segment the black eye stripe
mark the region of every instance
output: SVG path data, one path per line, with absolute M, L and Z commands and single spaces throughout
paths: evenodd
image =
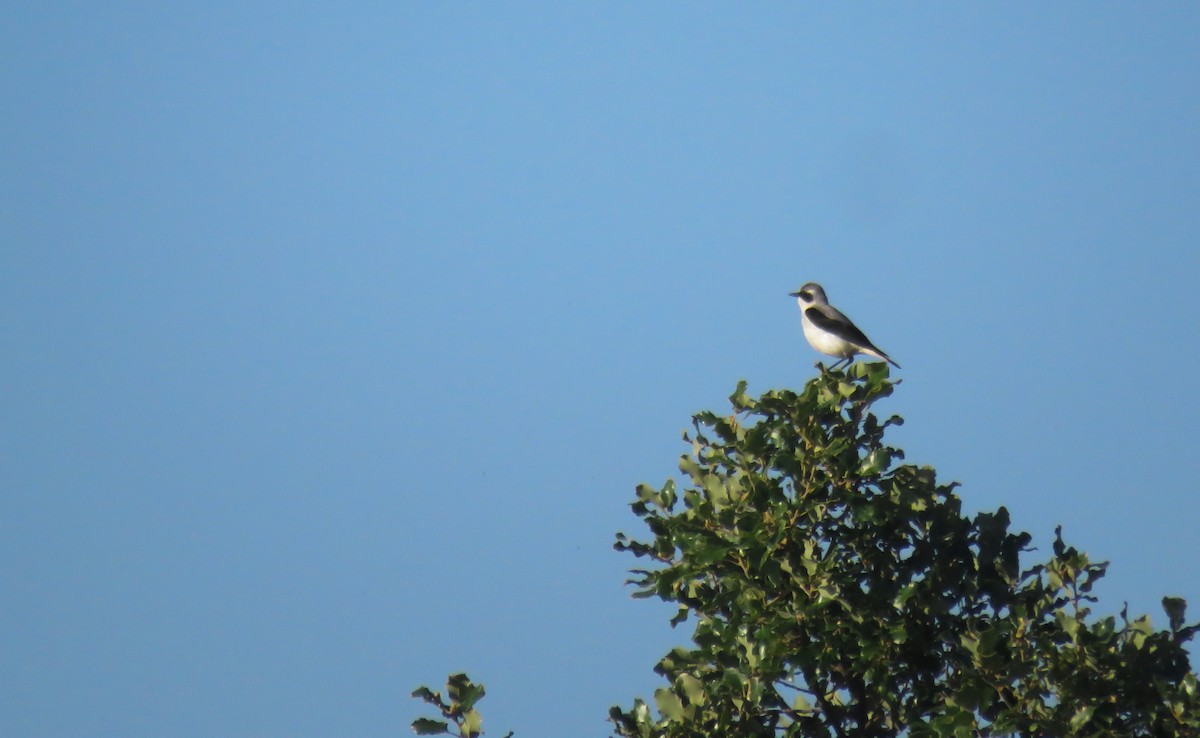
M 805 290 L 800 291 L 800 296 L 807 301 L 813 299 L 813 295 L 811 291 Z

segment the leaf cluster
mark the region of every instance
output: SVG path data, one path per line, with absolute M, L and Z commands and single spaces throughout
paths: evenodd
M 422 700 L 438 709 L 443 719 L 429 718 L 417 718 L 411 723 L 412 730 L 418 735 L 449 735 L 461 738 L 476 738 L 482 734 L 482 718 L 475 705 L 485 694 L 484 684 L 472 682 L 465 673 L 449 675 L 446 685 L 446 698 L 439 692 L 435 692 L 426 686 L 421 686 L 412 692 L 412 697 Z M 503 738 L 510 738 L 514 734 L 510 732 Z
M 903 452 L 884 443 L 885 430 L 903 419 L 876 417 L 872 406 L 895 390 L 886 365 L 857 363 L 842 372 L 825 369 L 799 393 L 781 389 L 751 398 L 741 382 L 731 397 L 731 414 L 698 413 L 684 438 L 691 450 L 680 459 L 681 481 L 639 486 L 632 510 L 649 528 L 646 541 L 618 534 L 615 547 L 648 562 L 633 571 L 634 597 L 657 597 L 678 607 L 671 625 L 692 624 L 692 645 L 671 650 L 655 667 L 668 683 L 654 694 L 654 710 L 643 700 L 609 711 L 616 735 L 641 738 L 696 736 L 990 736 L 995 735 L 1200 736 L 1200 699 L 1184 645 L 1198 628 L 1185 625 L 1185 603 L 1176 597 L 1163 599 L 1171 627 L 1157 632 L 1146 617 L 1091 619 L 1092 590 L 1106 568 L 1063 542 L 1059 529 L 1049 561 L 1027 566 L 1031 535 L 1012 531 L 1006 509 L 966 516 L 952 484 L 939 484 L 933 469 L 903 464 Z

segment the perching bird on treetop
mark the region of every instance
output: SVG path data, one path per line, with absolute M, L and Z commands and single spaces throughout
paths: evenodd
M 812 347 L 821 353 L 840 358 L 833 366 L 845 361 L 847 366 L 852 362 L 856 354 L 864 354 L 880 358 L 899 368 L 901 367 L 884 352 L 875 346 L 859 328 L 846 316 L 830 304 L 822 287 L 814 282 L 810 282 L 789 295 L 796 298 L 801 311 L 804 335 Z

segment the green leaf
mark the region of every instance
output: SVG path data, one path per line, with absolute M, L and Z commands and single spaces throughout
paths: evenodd
M 1075 616 L 1064 610 L 1060 610 L 1055 613 L 1055 619 L 1059 625 L 1072 641 L 1077 641 L 1080 620 Z
M 742 379 L 737 384 L 735 390 L 729 397 L 730 402 L 736 412 L 741 412 L 753 408 L 753 401 L 747 396 L 746 391 L 748 384 L 746 380 Z
M 887 449 L 876 449 L 866 456 L 862 461 L 859 468 L 858 473 L 863 476 L 874 476 L 885 470 L 890 460 L 890 455 Z
M 410 694 L 414 698 L 421 699 L 428 703 L 441 707 L 445 706 L 441 698 L 440 694 L 432 692 L 427 686 L 420 686 Z
M 430 735 L 449 734 L 448 726 L 448 722 L 422 718 L 418 718 L 412 722 L 411 727 L 414 732 L 418 735 Z
M 686 698 L 691 705 L 699 705 L 704 702 L 706 695 L 704 688 L 704 684 L 701 680 L 690 674 L 682 674 L 677 680 L 680 688 Z
M 1082 727 L 1084 727 L 1092 717 L 1096 707 L 1090 705 L 1086 705 L 1079 708 L 1072 717 L 1069 723 L 1069 727 L 1073 733 L 1078 733 Z
M 691 549 L 691 555 L 696 564 L 702 567 L 707 567 L 716 562 L 725 558 L 734 547 L 730 545 L 715 542 Z
M 1153 627 L 1148 615 L 1144 615 L 1130 622 L 1126 627 L 1126 631 L 1129 641 L 1134 648 L 1141 649 L 1144 645 L 1148 636 L 1153 632 Z
M 685 455 L 680 457 L 679 466 L 680 471 L 686 474 L 694 480 L 698 482 L 702 475 L 702 470 L 696 460 L 689 456 Z
M 1184 626 L 1186 614 L 1186 602 L 1183 598 L 1166 596 L 1162 598 L 1162 606 L 1168 617 L 1171 631 L 1177 631 Z
M 655 703 L 660 713 L 667 719 L 672 722 L 681 722 L 684 716 L 684 707 L 679 697 L 670 690 L 665 688 L 660 688 L 655 691 Z
M 457 704 L 461 712 L 469 711 L 478 700 L 484 696 L 485 692 L 483 684 L 474 684 L 464 672 L 450 676 L 447 682 L 447 691 L 452 702 Z
M 475 710 L 471 708 L 464 716 L 460 728 L 460 735 L 464 738 L 474 738 L 481 733 L 481 727 L 482 719 L 480 714 Z

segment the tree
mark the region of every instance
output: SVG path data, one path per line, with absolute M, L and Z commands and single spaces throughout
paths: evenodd
M 1047 562 L 1027 566 L 1031 535 L 1011 532 L 1006 509 L 965 517 L 953 484 L 939 484 L 932 469 L 902 463 L 904 453 L 884 443 L 886 428 L 903 422 L 897 415 L 880 421 L 871 408 L 895 389 L 885 364 L 855 364 L 843 372 L 825 369 L 799 393 L 780 389 L 752 399 L 741 382 L 731 397 L 732 414 L 698 413 L 684 438 L 692 447 L 681 459 L 682 484 L 640 485 L 632 509 L 652 534 L 645 542 L 618 533 L 616 547 L 648 562 L 633 572 L 634 597 L 658 597 L 678 606 L 671 625 L 692 625 L 691 645 L 670 650 L 655 667 L 668 683 L 655 692 L 653 710 L 640 698 L 630 708 L 609 710 L 616 735 L 631 738 L 811 736 L 825 738 L 904 736 L 1200 736 L 1200 699 L 1185 647 L 1200 625 L 1185 625 L 1185 602 L 1164 597 L 1169 629 L 1154 630 L 1148 617 L 1091 617 L 1092 589 L 1106 569 L 1057 537 Z
M 654 694 L 658 717 L 639 699 L 629 711 L 614 707 L 609 714 L 619 736 L 991 736 L 1200 736 L 1200 703 L 1184 646 L 1199 626 L 1184 626 L 1184 601 L 1164 598 L 1170 629 L 1156 632 L 1147 617 L 1091 619 L 1092 588 L 1106 568 L 1063 542 L 1059 528 L 1049 562 L 1025 567 L 1031 536 L 1010 531 L 1006 509 L 965 517 L 952 485 L 938 484 L 934 470 L 901 463 L 904 454 L 884 443 L 885 430 L 902 422 L 896 415 L 881 421 L 870 409 L 894 389 L 885 364 L 858 364 L 843 372 L 824 370 L 799 393 L 775 390 L 751 399 L 743 382 L 730 398 L 733 414 L 698 413 L 680 466 L 687 483 L 639 487 L 633 508 L 654 537 L 642 543 L 619 534 L 616 546 L 653 563 L 635 572 L 636 597 L 657 597 L 679 605 L 672 624 L 693 623 L 692 647 L 672 649 L 655 668 L 669 683 Z

